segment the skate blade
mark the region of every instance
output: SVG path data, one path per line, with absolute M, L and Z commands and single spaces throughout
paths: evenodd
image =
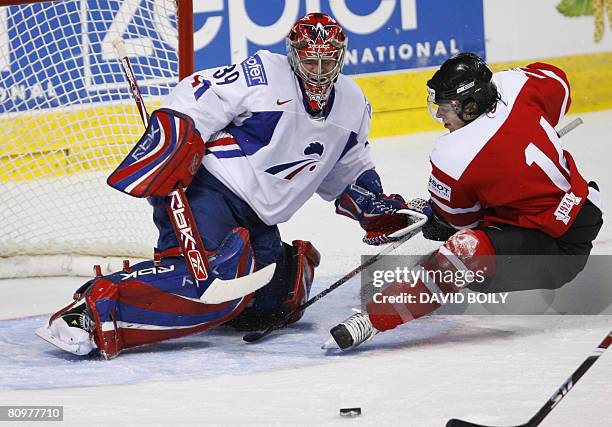
M 70 353 L 81 356 L 86 356 L 94 350 L 90 348 L 83 348 L 83 346 L 79 344 L 70 344 L 63 341 L 51 333 L 49 326 L 43 326 L 35 330 L 35 334 L 39 337 L 58 348 Z
M 328 349 L 339 349 L 339 347 L 333 337 L 330 337 L 320 348 L 325 350 Z

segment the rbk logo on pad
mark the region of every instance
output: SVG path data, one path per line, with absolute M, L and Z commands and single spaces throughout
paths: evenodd
M 147 154 L 150 150 L 153 145 L 158 143 L 159 139 L 159 135 L 160 129 L 156 127 L 152 127 L 152 133 L 146 133 L 144 137 L 139 144 L 136 145 L 130 155 L 134 160 L 139 160 Z
M 200 251 L 196 250 L 188 250 L 187 255 L 189 261 L 193 268 L 192 269 L 193 272 L 197 281 L 202 281 L 207 280 L 208 276 L 206 268 Z
M 135 270 L 130 273 L 120 273 L 122 280 L 135 279 L 140 276 L 153 275 L 161 274 L 175 271 L 174 264 L 166 267 L 162 266 L 155 266 L 139 270 Z

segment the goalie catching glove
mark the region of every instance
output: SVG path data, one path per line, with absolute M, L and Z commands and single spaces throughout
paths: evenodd
M 363 239 L 364 243 L 371 245 L 380 245 L 400 240 L 403 236 L 414 229 L 413 225 L 428 213 L 413 208 L 398 194 L 385 195 L 383 194 L 377 195 L 363 188 L 353 184 L 347 187 L 336 201 L 336 213 L 357 220 L 366 233 Z

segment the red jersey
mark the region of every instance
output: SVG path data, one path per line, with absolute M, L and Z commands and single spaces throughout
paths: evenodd
M 535 63 L 527 66 L 494 74 L 493 79 L 501 96 L 494 110 L 481 116 L 467 125 L 438 139 L 431 154 L 432 174 L 428 185 L 434 209 L 455 228 L 474 228 L 499 223 L 506 223 L 521 227 L 537 229 L 555 238 L 566 232 L 589 195 L 590 188 L 579 172 L 571 155 L 563 149 L 554 127 L 568 110 L 571 102 L 569 83 L 563 71 L 549 64 Z M 599 196 L 592 193 L 592 200 Z

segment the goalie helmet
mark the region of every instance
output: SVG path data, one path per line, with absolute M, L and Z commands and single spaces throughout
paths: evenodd
M 300 80 L 307 98 L 308 104 L 314 112 L 319 112 L 325 108 L 332 89 L 333 84 L 337 79 L 344 63 L 348 39 L 341 26 L 331 17 L 322 13 L 310 13 L 301 18 L 294 24 L 286 39 L 288 58 L 290 65 Z
M 484 61 L 474 53 L 461 53 L 444 62 L 440 68 L 427 83 L 428 97 L 428 108 L 433 118 L 439 121 L 437 113 L 440 104 L 450 105 L 455 111 L 460 119 L 468 123 L 491 109 L 498 99 L 497 88 L 492 79 L 492 72 Z M 472 102 L 476 103 L 476 110 L 468 112 L 465 111 L 466 105 Z

